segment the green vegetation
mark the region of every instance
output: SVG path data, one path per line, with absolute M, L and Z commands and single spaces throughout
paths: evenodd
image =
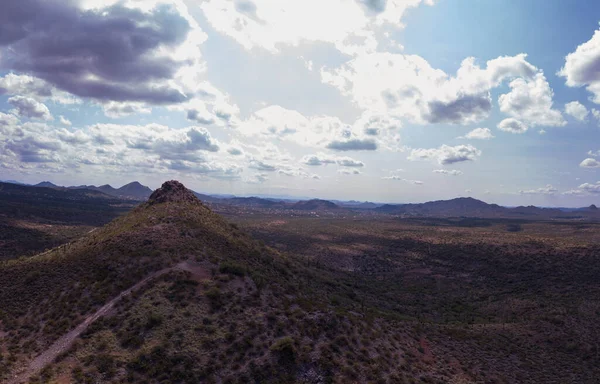
M 356 218 L 352 219 L 252 215 L 238 216 L 234 226 L 203 205 L 184 196 L 178 201 L 144 204 L 102 228 L 46 254 L 0 262 L 0 380 L 7 378 L 12 370 L 38 354 L 104 304 L 154 271 L 173 268 L 118 301 L 113 310 L 92 324 L 58 360 L 35 376 L 32 382 L 121 383 L 252 383 L 482 383 L 593 382 L 599 376 L 600 292 L 597 284 L 600 268 L 597 224 L 526 222 L 495 220 L 412 220 Z M 507 232 L 509 224 L 518 224 L 523 231 Z

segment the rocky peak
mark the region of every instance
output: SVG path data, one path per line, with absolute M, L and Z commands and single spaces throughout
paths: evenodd
M 181 183 L 175 180 L 171 180 L 163 183 L 161 187 L 154 191 L 150 196 L 148 202 L 151 204 L 155 204 L 169 202 L 199 202 L 195 195 Z

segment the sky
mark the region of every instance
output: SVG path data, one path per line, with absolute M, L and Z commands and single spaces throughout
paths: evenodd
M 0 179 L 36 183 L 46 179 L 59 185 L 108 184 L 118 187 L 135 180 L 156 189 L 164 180 L 177 179 L 196 191 L 207 193 L 308 197 L 398 203 L 419 202 L 468 196 L 503 205 L 582 206 L 600 202 L 600 4 L 595 1 L 528 0 L 122 0 L 4 0 L 0 5 Z

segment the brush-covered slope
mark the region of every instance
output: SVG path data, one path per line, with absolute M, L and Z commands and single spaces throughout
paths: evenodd
M 352 281 L 282 255 L 256 242 L 202 204 L 190 191 L 177 182 L 167 182 L 145 202 L 126 215 L 74 242 L 37 256 L 0 263 L 0 382 L 15 374 L 25 372 L 33 358 L 44 353 L 52 343 L 83 322 L 101 306 L 157 271 L 167 271 L 116 303 L 116 308 L 98 320 L 67 350 L 32 379 L 44 382 L 110 383 L 115 382 L 156 383 L 244 382 L 276 383 L 301 382 L 315 383 L 383 380 L 396 383 L 407 375 L 405 351 L 417 348 L 417 335 L 409 337 L 402 327 L 376 319 L 353 292 Z

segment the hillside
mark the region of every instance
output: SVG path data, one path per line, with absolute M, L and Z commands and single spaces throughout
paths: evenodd
M 18 379 L 41 375 L 42 380 L 63 375 L 65 380 L 78 381 L 178 382 L 196 383 L 217 378 L 251 378 L 259 382 L 290 382 L 302 377 L 329 377 L 340 374 L 341 366 L 332 366 L 332 356 L 338 356 L 348 362 L 358 359 L 353 354 L 342 357 L 342 351 L 330 344 L 344 329 L 366 335 L 382 329 L 357 318 L 331 312 L 319 296 L 338 291 L 341 296 L 348 288 L 328 276 L 326 272 L 310 271 L 300 263 L 259 244 L 212 212 L 178 182 L 168 182 L 152 194 L 149 200 L 126 215 L 76 241 L 45 254 L 0 263 L 1 350 L 7 351 L 0 364 L 0 375 L 19 374 Z M 92 325 L 70 349 L 61 354 L 60 362 L 40 372 L 28 366 L 34 357 L 45 351 L 54 342 L 120 293 L 159 271 L 165 271 L 127 298 L 115 304 L 115 310 Z M 389 340 L 373 334 L 365 353 Z M 392 363 L 395 356 L 391 353 L 385 360 L 387 376 L 399 371 Z M 379 375 L 378 368 L 368 375 Z
M 449 221 L 445 227 L 399 225 L 396 219 L 351 220 L 272 216 L 261 222 L 255 234 L 290 251 L 283 253 L 256 240 L 209 209 L 181 183 L 166 182 L 143 203 L 112 222 L 72 242 L 36 256 L 0 262 L 0 382 L 11 384 L 28 382 L 89 383 L 352 383 L 505 383 L 570 382 L 589 382 L 600 373 L 594 348 L 600 334 L 593 315 L 597 296 L 595 277 L 600 269 L 596 246 L 563 240 L 548 245 L 543 239 L 506 231 L 490 232 L 484 227 L 454 229 Z M 247 215 L 248 220 L 264 220 L 256 215 Z M 570 268 L 563 268 L 568 254 Z M 536 223 L 524 231 L 536 230 Z
M 103 225 L 132 208 L 132 203 L 109 196 L 97 191 L 87 190 L 70 190 L 30 186 L 7 183 L 0 183 L 0 260 L 27 255 L 60 245 L 89 231 L 95 227 Z

